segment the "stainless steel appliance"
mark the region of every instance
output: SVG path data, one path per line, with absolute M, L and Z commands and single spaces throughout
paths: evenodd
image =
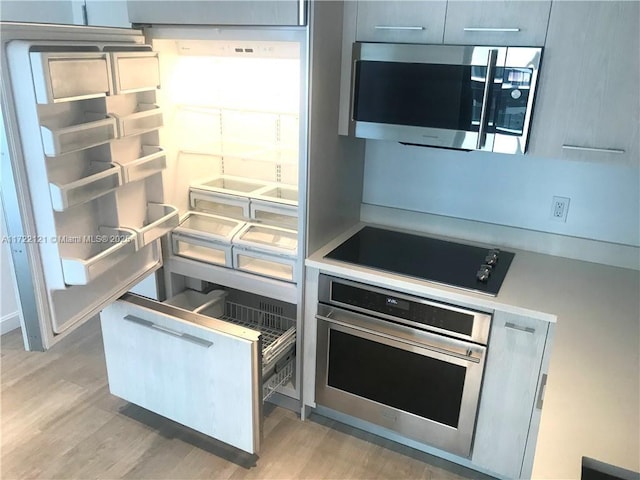
M 398 432 L 405 436 L 464 457 L 470 457 L 473 438 L 491 316 L 486 314 L 343 279 L 321 275 L 319 281 L 319 301 L 317 313 L 317 333 L 316 398 L 317 404 Z
M 480 150 L 514 154 L 525 152 L 527 143 L 542 51 L 542 48 L 361 43 L 354 43 L 353 50 L 350 135 L 363 138 L 393 140 L 406 143 L 469 150 Z
M 327 258 L 395 273 L 493 296 L 497 295 L 507 274 L 515 254 L 496 248 L 486 248 L 408 233 L 366 226 L 326 255 Z

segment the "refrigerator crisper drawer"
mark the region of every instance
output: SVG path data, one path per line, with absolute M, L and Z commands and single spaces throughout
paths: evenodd
M 172 233 L 172 242 L 174 254 L 191 259 L 232 268 L 231 241 L 236 232 L 240 230 L 245 223 L 228 218 L 196 212 L 188 212 L 186 217 Z
M 192 187 L 190 190 L 190 205 L 192 209 L 201 212 L 238 219 L 249 218 L 250 214 L 250 202 L 249 198 L 201 190 Z
M 296 283 L 297 243 L 297 232 L 293 230 L 257 224 L 248 224 L 234 237 L 233 244 L 234 268 L 256 274 Z
M 291 359 L 295 342 L 295 325 L 283 332 L 261 352 L 260 346 L 268 342 L 267 334 L 254 329 L 262 326 L 250 323 L 254 318 L 240 319 L 235 323 L 202 315 L 134 295 L 128 294 L 102 311 L 101 320 L 109 386 L 112 394 L 250 453 L 257 453 L 260 447 L 263 392 L 285 372 L 292 371 Z M 268 349 L 280 351 L 279 360 L 268 365 L 273 373 L 269 378 L 264 378 L 265 366 L 262 360 L 268 353 Z M 256 316 L 258 322 L 275 315 L 263 313 Z M 242 320 L 250 320 L 249 328 Z M 227 312 L 234 313 L 231 306 Z
M 92 98 L 104 97 L 112 92 L 109 72 L 110 68 L 109 54 L 100 52 L 31 52 L 30 56 L 36 96 L 38 104 L 54 103 Z

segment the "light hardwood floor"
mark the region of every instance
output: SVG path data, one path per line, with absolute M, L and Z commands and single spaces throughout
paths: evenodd
M 259 456 L 248 455 L 111 395 L 108 389 L 99 321 L 90 321 L 46 353 L 24 352 L 19 329 L 4 335 L 1 341 L 1 456 L 0 479 L 100 479 L 121 478 L 194 479 L 198 478 L 217 479 L 238 478 L 291 479 L 314 478 L 321 479 L 442 479 L 451 480 L 486 477 L 443 460 L 316 415 L 303 423 L 295 412 L 269 404 L 265 406 L 263 446 Z

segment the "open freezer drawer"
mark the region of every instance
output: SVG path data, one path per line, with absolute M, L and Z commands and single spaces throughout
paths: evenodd
M 102 311 L 101 320 L 110 392 L 117 396 L 247 452 L 256 454 L 260 449 L 263 399 L 292 374 L 295 339 L 295 324 L 273 329 L 274 336 L 255 323 L 256 319 L 244 313 L 245 318 L 234 319 L 234 308 L 241 308 L 227 302 L 223 319 L 206 316 L 206 308 L 197 313 L 128 293 Z M 273 323 L 274 315 L 264 311 L 259 317 Z

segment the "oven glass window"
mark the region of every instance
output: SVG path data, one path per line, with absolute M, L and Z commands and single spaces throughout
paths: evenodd
M 329 335 L 328 376 L 327 382 L 329 386 L 456 428 L 458 424 L 466 372 L 464 367 L 411 352 L 342 332 L 330 329 Z

